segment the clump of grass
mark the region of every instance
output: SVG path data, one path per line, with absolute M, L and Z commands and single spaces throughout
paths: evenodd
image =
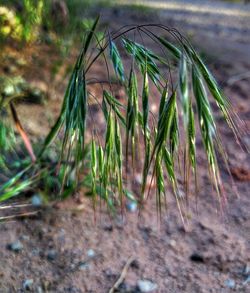
M 95 207 L 99 197 L 105 201 L 110 210 L 124 206 L 124 198 L 130 194 L 127 190 L 125 180 L 131 169 L 140 170 L 142 176 L 141 191 L 136 200 L 143 206 L 152 186 L 147 186 L 148 179 L 156 181 L 156 199 L 159 212 L 167 200 L 166 189 L 167 184 L 171 186 L 179 210 L 182 215 L 183 199 L 177 177 L 178 162 L 184 161 L 184 181 L 187 193 L 191 174 L 197 179 L 196 132 L 199 127 L 208 164 L 208 170 L 220 202 L 224 196 L 217 155 L 222 157 L 227 165 L 227 157 L 224 150 L 210 103 L 214 101 L 239 142 L 243 129 L 241 121 L 234 112 L 229 100 L 224 95 L 214 78 L 197 53 L 187 40 L 175 30 L 162 25 L 150 25 L 126 26 L 115 32 L 108 32 L 101 41 L 96 34 L 99 18 L 97 18 L 84 38 L 83 46 L 77 59 L 66 90 L 59 117 L 46 138 L 41 149 L 36 155 L 36 160 L 20 171 L 0 188 L 0 202 L 31 188 L 40 179 L 59 173 L 59 194 L 70 195 L 84 183 L 90 187 Z M 97 97 L 90 91 L 93 80 L 88 78 L 91 70 L 98 59 L 103 59 L 107 72 L 107 81 L 94 81 L 101 85 L 108 84 L 108 88 L 103 88 L 102 97 Z M 93 96 L 105 119 L 105 135 L 97 132 L 89 104 Z M 52 168 L 46 165 L 46 154 L 56 141 L 60 148 L 59 154 Z M 127 97 L 125 104 L 116 99 L 113 93 L 114 82 L 124 89 Z M 162 55 L 144 46 L 145 38 L 149 38 L 159 46 Z M 5 103 L 3 97 L 0 111 L 5 111 L 14 104 Z M 152 102 L 158 103 L 158 113 L 153 114 L 150 106 Z M 126 54 L 131 61 L 129 69 L 124 63 L 122 57 Z M 91 131 L 91 140 L 86 141 L 86 130 Z M 111 66 L 116 77 L 115 81 L 111 79 Z M 178 79 L 173 79 L 173 71 L 177 71 Z M 159 94 L 152 97 L 152 87 Z M 137 164 L 139 155 L 143 163 Z M 5 160 L 5 154 L 1 153 L 1 159 Z M 183 124 L 183 135 L 179 132 Z M 91 116 L 91 124 L 86 123 Z M 197 113 L 197 123 L 195 118 Z

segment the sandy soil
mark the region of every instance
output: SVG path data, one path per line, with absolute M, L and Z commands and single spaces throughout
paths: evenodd
M 250 188 L 250 157 L 239 148 L 224 123 L 218 123 L 229 157 L 230 165 L 240 197 L 238 199 L 231 185 L 229 176 L 222 165 L 222 175 L 229 204 L 225 208 L 223 214 L 220 213 L 215 194 L 209 182 L 203 155 L 199 148 L 198 155 L 200 159 L 199 176 L 199 197 L 197 210 L 194 199 L 191 199 L 189 223 L 185 230 L 182 224 L 174 200 L 169 192 L 169 210 L 163 213 L 161 221 L 157 219 L 155 203 L 153 197 L 148 202 L 140 218 L 137 212 L 127 212 L 124 217 L 118 216 L 111 220 L 104 209 L 98 212 L 95 222 L 89 199 L 85 197 L 83 191 L 73 198 L 55 206 L 44 208 L 37 216 L 18 220 L 0 222 L 0 292 L 23 292 L 30 287 L 30 292 L 108 292 L 120 275 L 128 259 L 132 256 L 134 260 L 128 269 L 126 276 L 118 292 L 140 292 L 137 284 L 138 280 L 149 280 L 158 286 L 153 292 L 167 293 L 174 292 L 249 292 L 250 286 L 249 278 L 250 274 L 250 202 L 249 198 Z M 207 59 L 211 68 L 235 106 L 236 110 L 250 127 L 249 80 L 244 79 L 234 83 L 227 82 L 232 77 L 250 70 L 250 62 L 246 59 L 232 63 L 234 56 L 226 60 L 218 56 L 216 60 L 210 57 L 208 49 Z M 125 22 L 154 22 L 155 15 L 147 14 L 138 18 L 136 11 L 132 12 L 112 10 L 104 12 L 104 20 L 112 18 L 112 27 L 120 26 Z M 50 114 L 43 111 L 43 106 L 29 105 L 19 105 L 19 110 L 27 117 L 34 112 L 39 124 L 25 124 L 32 135 L 44 135 L 38 126 Z M 44 54 L 36 53 L 35 68 L 40 68 L 39 63 L 43 62 L 42 74 L 24 70 L 24 75 L 31 80 L 38 79 L 40 84 L 46 85 L 51 77 L 46 74 L 46 69 L 51 63 L 50 59 L 51 55 L 49 51 Z M 59 100 L 65 84 L 58 83 L 51 91 L 57 95 L 48 101 L 51 113 L 58 113 Z M 8 245 L 19 240 L 23 246 L 18 253 L 8 249 Z M 250 148 L 250 140 L 246 136 L 245 142 Z M 98 65 L 95 70 L 101 75 Z M 195 193 L 193 186 L 190 193 Z

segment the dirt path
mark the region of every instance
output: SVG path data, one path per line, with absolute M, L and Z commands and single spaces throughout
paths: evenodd
M 156 9 L 162 23 L 166 21 L 181 31 L 187 32 L 192 40 L 203 48 L 209 48 L 214 55 L 222 55 L 222 59 L 227 60 L 229 55 L 234 53 L 236 60 L 243 60 L 250 62 L 250 4 L 234 3 L 230 3 L 222 1 L 204 0 L 191 0 L 183 1 L 184 0 L 157 1 L 152 0 L 136 1 L 126 0 L 122 3 L 126 3 L 142 5 Z M 221 54 L 224 49 L 225 55 Z

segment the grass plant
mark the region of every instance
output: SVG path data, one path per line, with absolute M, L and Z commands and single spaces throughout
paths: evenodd
M 127 189 L 126 181 L 134 170 L 140 170 L 142 176 L 140 193 L 136 198 L 142 207 L 147 198 L 154 180 L 156 185 L 156 199 L 159 212 L 167 200 L 166 188 L 170 186 L 181 215 L 183 210 L 183 198 L 177 178 L 179 162 L 183 162 L 183 181 L 187 192 L 191 175 L 196 180 L 198 176 L 197 167 L 197 150 L 196 141 L 198 128 L 201 135 L 209 173 L 220 202 L 224 199 L 223 188 L 218 161 L 219 155 L 228 167 L 228 162 L 211 105 L 215 103 L 239 143 L 244 130 L 243 123 L 236 114 L 229 100 L 221 90 L 212 74 L 187 39 L 174 29 L 158 24 L 133 25 L 125 26 L 114 32 L 105 32 L 102 38 L 97 37 L 98 17 L 85 34 L 83 44 L 68 83 L 59 116 L 39 149 L 34 152 L 27 136 L 23 139 L 31 159 L 21 160 L 15 175 L 10 171 L 14 168 L 8 164 L 8 153 L 15 150 L 12 132 L 8 131 L 5 120 L 9 112 L 17 125 L 15 113 L 15 99 L 0 98 L 1 124 L 0 143 L 1 147 L 0 160 L 10 178 L 0 186 L 0 203 L 31 189 L 44 188 L 49 184 L 54 185 L 48 180 L 57 181 L 55 193 L 64 197 L 72 194 L 84 184 L 90 187 L 94 205 L 100 200 L 104 200 L 110 209 L 123 208 L 125 198 L 131 196 Z M 95 80 L 103 89 L 101 97 L 96 97 L 90 90 L 94 79 L 90 77 L 91 69 L 98 60 L 102 60 L 107 72 L 106 82 Z M 105 119 L 105 133 L 101 134 L 96 131 L 94 117 L 91 116 L 90 99 L 94 99 Z M 115 97 L 113 87 L 118 85 L 125 90 L 126 95 L 125 104 Z M 48 154 L 54 147 L 59 148 L 58 155 L 52 163 L 48 158 Z M 144 45 L 147 38 L 157 44 L 158 51 L 156 52 Z M 158 107 L 157 113 L 152 113 L 151 103 L 156 103 Z M 86 131 L 91 132 L 91 140 L 86 140 Z M 138 156 L 142 160 L 143 164 L 138 164 Z M 147 181 L 152 182 L 148 188 Z

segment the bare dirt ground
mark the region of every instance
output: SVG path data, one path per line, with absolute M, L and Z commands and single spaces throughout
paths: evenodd
M 250 288 L 250 198 L 250 157 L 240 149 L 234 141 L 233 136 L 224 123 L 218 123 L 229 157 L 230 165 L 239 194 L 239 199 L 231 186 L 229 176 L 222 165 L 222 176 L 228 201 L 223 213 L 220 213 L 215 194 L 209 182 L 204 156 L 199 147 L 200 166 L 198 171 L 200 175 L 198 209 L 192 199 L 190 205 L 190 220 L 185 230 L 182 225 L 175 203 L 169 192 L 170 201 L 168 211 L 163 213 L 161 223 L 157 219 L 155 201 L 153 197 L 148 202 L 140 218 L 137 212 L 127 212 L 125 216 L 111 219 L 104 209 L 97 213 L 97 218 L 95 223 L 90 201 L 84 195 L 84 190 L 75 198 L 59 204 L 56 208 L 47 207 L 34 217 L 0 223 L 0 292 L 23 292 L 28 289 L 32 292 L 108 292 L 120 275 L 124 266 L 130 257 L 134 259 L 118 292 L 141 292 L 138 286 L 138 280 L 147 280 L 158 286 L 152 292 L 170 293 L 175 292 L 249 292 Z M 250 127 L 249 79 L 241 79 L 237 81 L 237 77 L 250 71 L 250 59 L 246 58 L 249 48 L 248 42 L 238 46 L 239 39 L 224 43 L 224 39 L 208 42 L 212 47 L 200 45 L 199 40 L 214 40 L 201 29 L 194 40 L 213 72 L 234 105 L 236 111 Z M 185 33 L 185 27 L 172 17 L 157 16 L 147 12 L 138 16 L 138 10 L 119 9 L 103 10 L 103 21 L 109 21 L 114 28 L 127 23 L 155 22 L 156 18 L 169 24 L 179 26 Z M 34 48 L 25 56 L 34 66 L 34 72 L 27 69 L 22 72 L 28 80 L 40 82 L 40 86 L 48 84 L 50 77 L 46 70 L 50 68 L 52 52 Z M 31 116 L 33 123 L 25 123 L 28 130 L 33 136 L 44 135 L 39 126 L 48 120 L 49 113 L 44 113 L 44 107 L 39 105 L 19 105 L 19 110 L 26 118 Z M 49 90 L 54 93 L 53 98 L 48 101 L 51 113 L 58 113 L 59 105 L 65 84 L 58 84 Z M 14 252 L 6 248 L 9 243 L 21 242 L 20 252 Z M 213 42 L 223 51 L 214 59 L 215 52 L 213 48 Z M 102 75 L 102 71 L 97 65 L 96 74 Z M 246 136 L 245 142 L 250 148 L 250 140 Z M 242 55 L 237 59 L 234 50 Z M 219 122 L 221 117 L 215 112 Z M 190 194 L 195 193 L 193 186 Z M 196 144 L 201 145 L 200 138 Z

